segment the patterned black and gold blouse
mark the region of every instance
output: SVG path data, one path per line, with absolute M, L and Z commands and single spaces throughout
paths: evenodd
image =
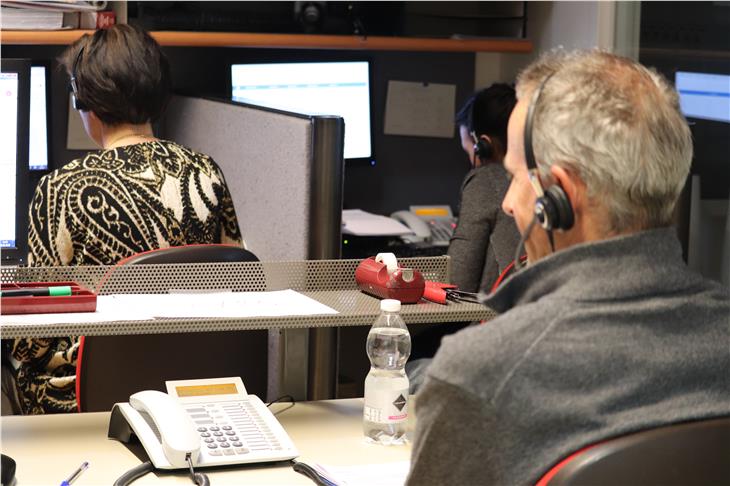
M 136 253 L 159 248 L 199 243 L 220 243 L 243 244 L 230 193 L 221 171 L 211 158 L 169 141 L 152 141 L 91 153 L 43 177 L 37 187 L 29 209 L 29 266 L 110 265 Z M 21 411 L 26 414 L 68 412 L 76 410 L 75 373 L 78 337 L 43 339 L 17 339 L 13 342 L 11 355 L 19 364 L 17 379 Z

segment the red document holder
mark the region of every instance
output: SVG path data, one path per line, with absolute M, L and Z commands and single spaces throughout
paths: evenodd
M 21 283 L 1 283 L 1 290 L 7 290 L 38 287 L 63 286 L 70 286 L 73 294 L 69 296 L 28 296 L 6 297 L 0 298 L 0 315 L 21 314 L 60 313 L 91 312 L 96 311 L 96 294 L 90 290 L 74 282 L 25 282 Z

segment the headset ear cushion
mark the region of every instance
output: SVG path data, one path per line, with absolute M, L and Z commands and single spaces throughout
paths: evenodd
M 482 161 L 486 161 L 491 160 L 492 156 L 492 148 L 491 144 L 487 141 L 483 139 L 479 138 L 476 142 L 474 146 L 474 150 L 475 156 L 480 158 Z
M 545 198 L 550 201 L 550 207 L 551 217 L 555 216 L 551 221 L 552 229 L 568 230 L 574 225 L 574 216 L 571 204 L 564 190 L 558 185 L 552 185 L 545 191 Z

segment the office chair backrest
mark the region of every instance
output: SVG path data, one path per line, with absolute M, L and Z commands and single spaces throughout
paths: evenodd
M 589 484 L 593 486 L 628 484 L 635 486 L 709 485 L 730 484 L 730 417 L 690 422 L 650 429 L 613 439 L 583 449 L 560 462 L 541 478 L 535 486 L 575 486 Z
M 189 245 L 152 250 L 135 254 L 118 262 L 117 265 L 145 264 L 201 263 L 236 262 L 260 261 L 253 253 L 239 246 L 223 244 L 195 244 Z
M 165 390 L 166 380 L 241 376 L 248 392 L 266 399 L 268 359 L 268 330 L 204 332 L 146 335 L 108 336 L 82 336 L 77 360 L 76 383 L 78 411 L 108 411 L 116 402 L 126 402 L 132 393 L 147 389 Z M 252 252 L 232 245 L 211 244 L 207 245 L 191 245 L 154 250 L 141 253 L 120 261 L 117 265 L 236 262 L 259 261 Z

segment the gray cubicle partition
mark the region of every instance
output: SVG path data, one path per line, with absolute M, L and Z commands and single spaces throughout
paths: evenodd
M 263 261 L 339 258 L 344 175 L 344 121 L 340 117 L 303 115 L 225 100 L 174 96 L 160 127 L 163 136 L 213 157 L 222 169 L 232 195 L 238 219 L 247 247 Z M 335 354 L 333 330 L 272 330 L 269 335 L 269 397 L 290 394 L 298 398 L 327 398 L 318 392 L 312 393 L 309 376 L 327 376 L 310 369 L 334 365 L 334 360 L 324 358 Z M 335 385 L 327 383 L 326 388 L 333 389 Z

